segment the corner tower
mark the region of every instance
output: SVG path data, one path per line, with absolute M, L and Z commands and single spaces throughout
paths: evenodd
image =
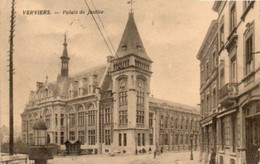
M 61 76 L 64 77 L 68 77 L 69 67 L 69 62 L 70 58 L 68 57 L 67 46 L 66 37 L 66 33 L 64 36 L 64 41 L 63 45 L 64 47 L 62 56 L 60 57 L 61 61 Z
M 114 115 L 114 131 L 113 135 L 114 139 L 113 143 L 115 148 L 128 153 L 135 153 L 135 151 L 144 148 L 148 150 L 149 144 L 149 98 L 150 90 L 151 66 L 152 62 L 145 50 L 140 36 L 137 29 L 134 18 L 133 12 L 129 13 L 128 21 L 126 26 L 121 40 L 114 60 L 112 60 L 112 69 L 111 74 L 113 82 L 114 108 L 113 117 Z

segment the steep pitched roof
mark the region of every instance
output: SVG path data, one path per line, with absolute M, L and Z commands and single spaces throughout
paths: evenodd
M 131 54 L 133 54 L 145 59 L 151 61 L 145 50 L 140 36 L 137 29 L 134 18 L 133 13 L 129 13 L 129 17 L 123 34 L 117 51 L 117 55 L 118 57 L 122 57 Z

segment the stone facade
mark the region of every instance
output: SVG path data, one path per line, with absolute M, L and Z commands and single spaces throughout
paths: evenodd
M 24 111 L 21 115 L 22 119 L 23 142 L 33 143 L 33 134 L 32 127 L 35 121 L 43 117 L 48 127 L 47 134 L 47 142 L 62 145 L 66 140 L 73 141 L 80 140 L 82 148 L 93 154 L 117 151 L 124 153 L 132 153 L 139 152 L 143 150 L 153 150 L 164 147 L 164 150 L 179 150 L 188 149 L 190 141 L 189 136 L 193 134 L 194 143 L 197 146 L 199 135 L 198 131 L 199 127 L 199 113 L 196 108 L 180 104 L 157 99 L 150 96 L 150 82 L 152 73 L 151 68 L 152 61 L 146 53 L 135 23 L 133 13 L 129 13 L 129 18 L 118 49 L 116 55 L 107 57 L 107 64 L 83 72 L 75 75 L 69 75 L 69 56 L 67 50 L 68 45 L 65 37 L 63 53 L 61 57 L 61 72 L 56 82 L 49 82 L 47 77 L 44 83 L 38 81 L 36 90 L 31 92 L 29 100 Z
M 216 152 L 216 162 L 220 164 L 226 163 L 237 164 L 256 164 L 259 162 L 260 132 L 259 120 L 260 104 L 260 91 L 259 87 L 260 81 L 260 29 L 260 21 L 259 16 L 260 2 L 252 1 L 214 1 L 213 10 L 219 14 L 217 20 L 213 20 L 197 56 L 200 61 L 201 75 L 201 87 L 200 91 L 201 99 L 201 117 L 200 121 L 201 127 L 201 158 L 206 164 L 209 160 L 210 156 L 210 150 L 213 148 Z

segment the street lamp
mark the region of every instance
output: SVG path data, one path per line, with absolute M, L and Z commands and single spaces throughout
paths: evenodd
M 191 153 L 190 160 L 193 160 L 193 133 L 190 134 L 191 148 Z

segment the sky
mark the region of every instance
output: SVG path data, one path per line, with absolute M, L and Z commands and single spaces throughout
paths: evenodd
M 69 74 L 74 74 L 99 65 L 106 63 L 106 57 L 110 54 L 91 16 L 86 14 L 63 14 L 63 10 L 79 11 L 83 10 L 87 13 L 88 9 L 83 0 L 17 0 L 16 5 L 16 20 L 14 44 L 14 66 L 15 70 L 14 81 L 14 124 L 20 131 L 21 123 L 21 115 L 28 100 L 30 91 L 35 90 L 37 81 L 44 81 L 47 75 L 50 81 L 55 81 L 60 71 L 60 58 L 63 48 L 64 33 L 67 32 L 68 53 L 71 60 L 69 66 L 70 70 Z M 136 0 L 133 7 L 135 21 L 147 53 L 153 61 L 152 67 L 151 92 L 154 97 L 185 104 L 196 107 L 200 100 L 199 91 L 200 76 L 199 73 L 199 62 L 196 58 L 197 54 L 212 20 L 217 18 L 216 13 L 212 11 L 213 2 L 193 0 Z M 1 106 L 0 123 L 8 126 L 9 118 L 9 108 L 8 63 L 8 55 L 9 45 L 8 41 L 10 26 L 10 0 L 0 0 L 0 24 L 1 88 Z M 126 0 L 93 0 L 96 9 L 103 11 L 100 15 L 109 37 L 116 49 L 117 49 L 128 18 L 130 7 Z M 44 15 L 24 15 L 23 13 L 28 10 L 50 10 L 52 13 L 59 12 L 59 14 Z M 93 11 L 94 9 L 91 0 L 86 0 Z

